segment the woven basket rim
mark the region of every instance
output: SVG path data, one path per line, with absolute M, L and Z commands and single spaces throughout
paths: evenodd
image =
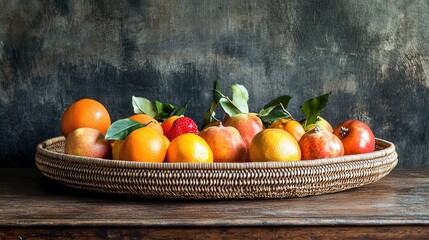
M 370 159 L 374 159 L 390 155 L 395 152 L 395 146 L 392 142 L 382 139 L 376 138 L 376 151 L 369 153 L 343 156 L 339 157 L 311 160 L 305 160 L 289 162 L 255 162 L 233 163 L 168 163 L 164 162 L 160 163 L 141 162 L 137 162 L 121 160 L 115 160 L 98 158 L 84 157 L 66 154 L 48 150 L 46 147 L 66 140 L 64 136 L 60 136 L 45 140 L 36 146 L 36 159 L 38 154 L 54 158 L 59 160 L 88 165 L 92 165 L 113 168 L 151 169 L 158 169 L 181 170 L 185 169 L 190 170 L 198 169 L 199 170 L 216 170 L 239 169 L 257 169 L 261 168 L 270 169 L 277 168 L 312 167 L 343 163 L 346 162 L 362 161 Z

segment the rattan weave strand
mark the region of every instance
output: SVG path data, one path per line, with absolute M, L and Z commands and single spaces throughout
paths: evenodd
M 199 199 L 242 199 L 299 197 L 337 192 L 358 187 L 375 182 L 389 173 L 396 165 L 398 160 L 394 144 L 380 139 L 376 139 L 376 152 L 317 160 L 290 162 L 232 163 L 195 164 L 189 163 L 150 163 L 123 161 L 81 157 L 64 154 L 64 137 L 55 137 L 47 140 L 37 145 L 35 158 L 38 169 L 47 177 L 71 187 L 99 192 L 142 197 Z

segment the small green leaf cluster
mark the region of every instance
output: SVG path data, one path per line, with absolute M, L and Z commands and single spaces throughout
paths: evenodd
M 180 116 L 184 114 L 186 110 L 189 100 L 185 104 L 178 106 L 168 103 L 164 103 L 159 101 L 155 101 L 155 105 L 153 105 L 151 101 L 146 98 L 142 97 L 138 97 L 132 96 L 132 104 L 135 114 L 146 114 L 161 122 L 170 117 L 174 115 Z
M 213 99 L 210 105 L 210 109 L 205 112 L 203 126 L 205 126 L 211 122 L 215 121 L 219 121 L 215 115 L 215 110 L 219 104 L 225 112 L 227 114 L 231 116 L 242 113 L 249 113 L 248 102 L 249 97 L 247 89 L 243 85 L 237 84 L 232 85 L 231 88 L 232 94 L 232 98 L 229 97 L 221 92 L 220 85 L 219 81 L 215 81 L 213 89 Z
M 215 112 L 218 105 L 220 105 L 224 112 L 230 116 L 242 113 L 249 113 L 249 109 L 248 105 L 249 95 L 247 89 L 242 85 L 238 84 L 234 84 L 231 86 L 232 98 L 230 98 L 221 92 L 221 87 L 219 82 L 215 81 L 213 88 L 213 99 L 208 110 L 205 112 L 203 126 L 205 126 L 211 122 L 216 121 L 220 121 L 215 117 L 216 113 Z M 282 95 L 265 104 L 263 108 L 257 115 L 262 121 L 267 126 L 276 121 L 283 118 L 286 119 L 294 119 L 291 113 L 287 109 L 289 103 L 292 97 L 288 95 Z M 305 117 L 305 121 L 303 121 L 303 127 L 315 123 L 322 110 L 326 107 L 330 93 L 329 93 L 306 100 L 300 107 L 300 108 Z
M 317 97 L 306 100 L 300 107 L 300 108 L 304 115 L 305 119 L 306 120 L 302 123 L 304 128 L 308 125 L 310 125 L 316 123 L 321 112 L 327 105 L 329 98 L 329 97 L 331 93 L 328 93 Z
M 132 103 L 134 114 L 144 114 L 148 115 L 152 117 L 159 122 L 162 122 L 166 119 L 170 117 L 175 115 L 179 116 L 184 115 L 189 101 L 182 105 L 178 106 L 168 103 L 164 103 L 159 101 L 155 101 L 155 106 L 149 99 L 142 97 L 138 97 L 132 96 Z M 118 120 L 112 123 L 106 133 L 105 140 L 122 140 L 126 138 L 131 132 L 142 127 L 146 126 L 151 123 L 145 124 L 127 118 Z

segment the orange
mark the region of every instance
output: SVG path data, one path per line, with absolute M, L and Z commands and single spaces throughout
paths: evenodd
M 168 136 L 170 130 L 174 121 L 178 118 L 180 117 L 175 115 L 173 116 L 172 116 L 168 118 L 163 122 L 162 123 L 161 125 L 165 136 Z
M 86 127 L 96 129 L 100 131 L 104 135 L 106 134 L 107 130 L 111 124 L 110 116 L 106 108 L 99 102 L 95 100 L 86 98 L 77 101 L 70 105 L 65 111 L 62 116 L 61 121 L 61 130 L 63 135 L 66 136 L 73 131 L 78 128 Z
M 148 115 L 144 114 L 137 114 L 130 117 L 128 118 L 144 124 L 147 124 L 147 126 L 156 130 L 160 133 L 162 134 L 164 133 L 162 127 L 160 123 L 152 117 Z
M 285 131 L 280 129 L 270 128 L 262 131 L 257 134 L 252 141 L 250 145 L 249 152 L 250 161 L 255 162 L 278 161 L 297 161 L 301 159 L 301 151 L 298 143 L 292 135 Z
M 201 137 L 193 133 L 186 133 L 181 135 L 180 135 L 172 140 L 167 150 L 166 161 L 169 162 L 176 162 L 199 163 L 213 163 L 213 153 L 206 141 Z
M 271 124 L 268 128 L 275 128 L 282 129 L 288 132 L 289 133 L 298 141 L 301 139 L 302 135 L 304 135 L 305 131 L 301 124 L 297 121 L 292 119 L 279 119 Z
M 171 141 L 167 138 L 169 137 L 167 137 L 164 135 L 163 134 L 163 138 L 164 140 L 166 145 L 166 149 L 168 149 L 170 142 Z
M 125 139 L 120 148 L 119 155 L 119 159 L 124 160 L 144 162 L 163 162 L 166 154 L 167 146 L 164 136 L 154 129 L 149 127 L 142 127 L 131 132 Z
M 120 158 L 119 155 L 121 147 L 124 141 L 122 140 L 117 140 L 115 141 L 114 141 L 112 149 L 112 159 L 117 160 L 121 159 Z

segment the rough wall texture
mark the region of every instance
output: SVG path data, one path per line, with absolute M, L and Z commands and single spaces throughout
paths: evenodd
M 124 1 L 0 0 L 0 167 L 33 167 L 35 147 L 38 142 L 60 134 L 59 124 L 62 112 L 72 102 L 85 97 L 94 98 L 105 104 L 114 121 L 132 114 L 131 95 L 140 96 L 178 104 L 191 100 L 187 114 L 201 123 L 203 114 L 209 105 L 213 80 L 220 80 L 226 92 L 231 83 L 241 83 L 249 90 L 251 111 L 256 111 L 275 96 L 286 94 L 293 96 L 289 109 L 296 118 L 302 118 L 298 107 L 305 99 L 332 91 L 330 102 L 322 115 L 334 125 L 345 119 L 356 118 L 368 123 L 378 137 L 393 141 L 399 150 L 399 167 L 429 167 L 429 113 L 428 109 L 429 91 L 429 2 L 425 0 L 312 1 L 229 1 L 189 0 L 175 1 Z

